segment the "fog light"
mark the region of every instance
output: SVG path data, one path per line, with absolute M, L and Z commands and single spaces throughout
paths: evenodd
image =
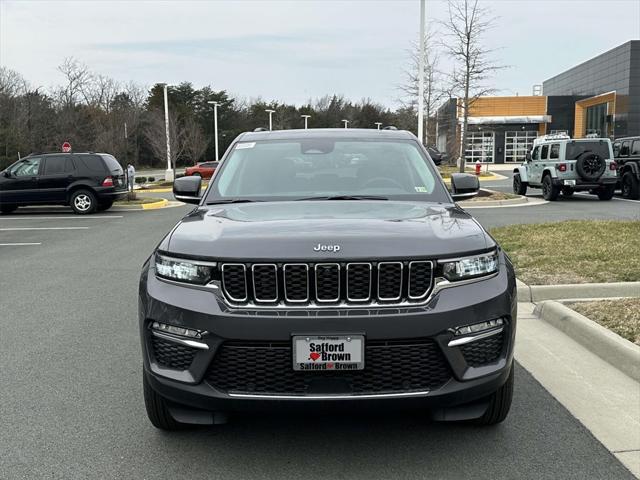
M 207 333 L 206 331 L 192 329 L 170 325 L 154 321 L 151 326 L 152 329 L 155 330 L 172 334 L 187 337 L 200 339 L 203 335 Z
M 473 334 L 498 327 L 503 326 L 504 322 L 501 318 L 479 323 L 467 326 L 461 327 L 456 328 L 454 335 L 457 336 Z

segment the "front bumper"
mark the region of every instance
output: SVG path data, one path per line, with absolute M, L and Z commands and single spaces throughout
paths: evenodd
M 501 253 L 500 270 L 496 276 L 484 280 L 439 291 L 426 305 L 416 307 L 365 309 L 254 311 L 228 309 L 215 292 L 189 288 L 159 280 L 148 263 L 144 266 L 139 290 L 139 317 L 145 376 L 151 387 L 172 403 L 197 409 L 220 412 L 274 408 L 284 405 L 308 408 L 313 405 L 382 404 L 386 406 L 398 402 L 424 407 L 452 407 L 485 398 L 505 383 L 512 366 L 517 310 L 515 279 L 509 260 Z M 339 384 L 318 382 L 307 392 L 285 390 L 301 379 L 292 374 L 287 350 L 292 334 L 307 334 L 363 334 L 374 352 L 367 349 L 365 355 L 377 354 L 381 361 L 396 362 L 382 366 L 376 375 L 401 377 L 411 369 L 415 375 L 399 386 L 397 382 L 385 390 L 369 372 L 367 387 L 356 392 L 339 383 L 347 372 L 333 373 Z M 252 391 L 252 382 L 240 378 L 241 388 L 228 387 L 229 381 L 217 381 L 224 351 L 231 348 L 241 352 L 253 351 L 268 355 L 276 371 L 271 371 L 255 359 L 252 369 L 263 368 L 255 381 L 259 383 L 262 376 L 271 377 L 280 385 L 276 392 L 258 388 Z M 454 338 L 452 328 L 498 318 L 505 320 L 503 330 L 489 338 L 461 346 L 448 346 Z M 158 336 L 149 327 L 153 321 L 210 332 L 197 341 L 199 348 L 191 349 L 175 337 L 177 347 L 163 343 L 158 347 Z M 438 372 L 438 379 L 429 378 L 417 389 L 412 382 L 430 369 Z M 235 355 L 224 367 L 227 371 L 234 370 L 247 357 Z M 493 349 L 493 354 L 483 362 L 482 344 Z M 166 362 L 167 351 L 176 359 L 176 363 Z M 160 342 L 171 342 L 171 337 L 165 335 Z M 415 356 L 425 355 L 423 365 Z M 413 350 L 399 351 L 403 345 Z M 401 361 L 412 362 L 404 368 Z M 297 373 L 303 375 L 315 375 L 311 372 Z

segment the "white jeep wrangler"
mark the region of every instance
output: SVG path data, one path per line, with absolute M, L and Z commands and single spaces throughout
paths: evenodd
M 556 200 L 560 193 L 568 197 L 576 191 L 586 190 L 596 194 L 600 200 L 610 200 L 613 196 L 617 180 L 616 169 L 611 142 L 608 138 L 572 139 L 566 135 L 546 135 L 535 139 L 531 153 L 527 153 L 525 163 L 514 169 L 513 190 L 516 194 L 525 195 L 528 187 L 542 188 L 544 199 L 550 201 Z

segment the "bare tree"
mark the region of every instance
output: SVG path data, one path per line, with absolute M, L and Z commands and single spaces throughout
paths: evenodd
M 459 107 L 462 111 L 463 119 L 460 150 L 460 171 L 465 172 L 465 152 L 467 140 L 469 111 L 473 104 L 478 98 L 495 92 L 495 88 L 488 87 L 485 82 L 498 70 L 504 68 L 495 63 L 491 58 L 493 51 L 483 46 L 483 36 L 495 23 L 496 17 L 491 16 L 490 9 L 479 7 L 479 0 L 448 0 L 448 19 L 443 23 L 445 40 L 442 45 L 446 52 L 456 63 L 451 79 L 452 91 L 459 93 Z
M 86 94 L 92 81 L 92 75 L 87 66 L 72 57 L 67 57 L 57 69 L 65 76 L 66 84 L 61 88 L 58 94 L 60 100 L 65 107 L 71 108 L 77 104 L 80 98 L 88 103 Z
M 162 160 L 166 158 L 166 135 L 164 113 L 160 109 L 149 112 L 147 119 L 147 123 L 143 131 L 148 144 L 155 157 Z M 170 152 L 171 156 L 170 161 L 175 170 L 176 160 L 184 153 L 184 132 L 179 130 L 179 124 L 175 114 L 169 113 L 169 127 L 171 147 Z
M 182 137 L 184 152 L 194 164 L 203 156 L 207 149 L 208 143 L 200 126 L 191 116 L 184 123 L 184 128 Z
M 425 37 L 424 63 L 425 67 L 424 86 L 424 105 L 426 141 L 427 146 L 435 144 L 435 128 L 430 134 L 429 121 L 435 114 L 446 95 L 441 82 L 442 76 L 438 68 L 439 59 L 434 47 L 433 31 L 428 30 Z M 404 83 L 398 87 L 404 97 L 401 101 L 404 107 L 417 110 L 418 106 L 420 49 L 419 42 L 414 42 L 409 53 L 408 67 L 404 71 Z

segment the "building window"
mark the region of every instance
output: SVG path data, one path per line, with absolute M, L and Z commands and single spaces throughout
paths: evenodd
M 465 151 L 465 157 L 467 162 L 475 163 L 477 161 L 490 163 L 494 162 L 494 132 L 469 132 L 467 139 L 467 147 Z
M 608 134 L 607 129 L 607 103 L 595 105 L 587 108 L 586 134 L 589 135 L 605 136 Z
M 526 153 L 532 149 L 534 139 L 539 135 L 534 131 L 507 131 L 505 134 L 505 162 L 523 162 L 526 158 Z

